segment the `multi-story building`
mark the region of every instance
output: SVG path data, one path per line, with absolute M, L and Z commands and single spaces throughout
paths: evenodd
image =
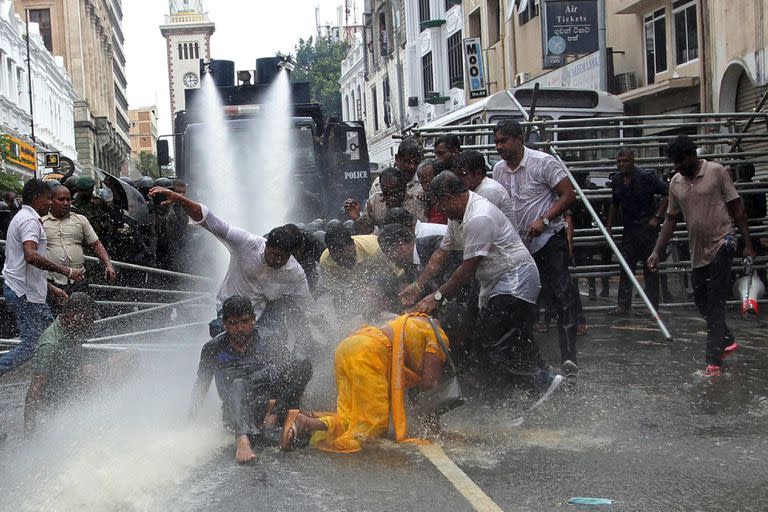
M 460 0 L 366 0 L 362 31 L 355 34 L 347 57 L 342 64 L 342 102 L 346 119 L 364 119 L 371 161 L 383 165 L 392 164 L 397 142 L 392 136 L 413 123 L 424 124 L 465 105 L 462 50 L 463 13 Z
M 215 24 L 209 20 L 208 12 L 203 11 L 202 0 L 171 0 L 169 14 L 165 16 L 165 22 L 160 28 L 162 34 L 166 39 L 166 45 L 171 112 L 172 120 L 177 112 L 185 109 L 185 89 L 200 87 L 200 59 L 211 59 L 210 39 L 215 30 Z
M 28 12 L 29 19 L 39 25 L 41 37 L 47 49 L 56 55 L 61 55 L 76 92 L 74 124 L 77 158 L 84 171 L 92 173 L 97 168 L 117 175 L 128 160 L 130 151 L 126 93 L 125 64 L 122 48 L 124 41 L 121 26 L 123 14 L 121 0 L 13 0 L 19 14 Z
M 131 160 L 136 159 L 141 152 L 148 152 L 152 154 L 156 154 L 158 134 L 158 123 L 157 106 L 148 106 L 129 110 L 130 133 L 131 143 Z
M 0 0 L 0 133 L 2 137 L 4 168 L 25 178 L 42 175 L 42 154 L 46 151 L 58 151 L 64 156 L 75 160 L 74 113 L 75 93 L 61 57 L 55 57 L 47 50 L 38 23 L 29 23 L 31 74 L 27 64 L 27 52 L 25 35 L 25 23 L 14 10 L 13 2 L 9 0 Z M 30 109 L 30 74 L 31 78 L 32 111 Z

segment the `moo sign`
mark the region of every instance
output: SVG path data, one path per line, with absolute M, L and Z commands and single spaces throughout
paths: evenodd
M 464 38 L 463 43 L 464 48 L 465 70 L 470 99 L 486 97 L 488 94 L 487 85 L 485 81 L 485 74 L 481 40 L 480 38 Z
M 544 14 L 543 18 L 544 28 L 544 51 L 546 68 L 565 64 L 565 55 L 583 55 L 598 51 L 598 17 L 597 0 L 544 0 Z

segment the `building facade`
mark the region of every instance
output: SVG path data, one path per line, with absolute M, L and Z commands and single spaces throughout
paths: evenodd
M 170 0 L 169 5 L 169 12 L 160 28 L 162 34 L 166 40 L 166 47 L 171 111 L 171 115 L 174 120 L 176 112 L 185 110 L 185 97 L 184 92 L 187 88 L 200 88 L 200 59 L 211 59 L 210 39 L 215 30 L 215 24 L 209 20 L 208 12 L 204 12 L 201 0 Z
M 157 106 L 148 106 L 129 110 L 130 133 L 131 143 L 131 160 L 138 158 L 139 153 L 145 152 L 156 154 L 158 134 L 158 123 Z
M 85 172 L 92 174 L 99 169 L 118 175 L 127 162 L 130 152 L 126 91 L 125 60 L 123 53 L 122 12 L 121 0 L 14 0 L 17 12 L 24 13 L 28 11 L 30 20 L 37 23 L 46 48 L 54 54 L 62 56 L 76 93 L 74 124 L 77 155 L 78 162 Z
M 0 129 L 5 171 L 14 173 L 24 178 L 43 175 L 43 152 L 56 151 L 69 158 L 76 160 L 74 128 L 74 111 L 75 91 L 64 67 L 63 59 L 52 55 L 46 48 L 37 23 L 29 23 L 30 42 L 32 97 L 32 110 L 30 110 L 30 71 L 26 63 L 25 23 L 15 11 L 12 0 L 0 0 Z M 34 120 L 34 139 L 32 132 Z

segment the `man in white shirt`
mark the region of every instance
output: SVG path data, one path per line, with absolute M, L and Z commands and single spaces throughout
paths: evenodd
M 425 269 L 412 285 L 401 294 L 405 303 L 410 302 L 414 291 L 420 291 L 443 267 L 449 251 L 459 250 L 463 252 L 463 263 L 436 292 L 425 297 L 416 305 L 415 310 L 430 314 L 442 304 L 445 298 L 453 296 L 476 277 L 480 286 L 479 300 L 480 314 L 477 321 L 475 345 L 480 351 L 479 355 L 495 379 L 531 378 L 545 388 L 563 381 L 546 366 L 532 335 L 532 314 L 540 289 L 539 274 L 533 259 L 514 228 L 500 210 L 483 197 L 467 190 L 459 178 L 454 173 L 442 173 L 432 181 L 429 191 L 431 201 L 449 218 L 448 231 L 439 249 L 431 258 Z
M 463 152 L 457 157 L 455 167 L 453 172 L 461 179 L 467 189 L 485 198 L 500 210 L 517 230 L 517 224 L 514 211 L 514 206 L 507 190 L 498 182 L 488 177 L 488 170 L 483 155 L 477 151 L 468 150 Z
M 180 204 L 190 218 L 193 224 L 198 224 L 211 233 L 226 246 L 230 254 L 230 261 L 226 275 L 218 291 L 216 300 L 217 316 L 220 316 L 222 305 L 227 298 L 237 295 L 248 297 L 253 302 L 256 321 L 260 320 L 268 306 L 284 299 L 294 301 L 299 311 L 307 311 L 314 303 L 304 271 L 298 262 L 292 257 L 290 252 L 295 242 L 289 231 L 283 227 L 273 229 L 266 238 L 256 235 L 237 227 L 232 226 L 209 211 L 207 207 L 171 190 L 160 187 L 155 187 L 149 191 L 151 196 L 164 196 L 163 205 Z M 219 322 L 213 321 L 211 327 L 212 337 L 224 331 Z
M 493 177 L 508 191 L 514 207 L 517 229 L 534 258 L 542 279 L 542 286 L 553 298 L 553 305 L 558 317 L 558 328 L 562 367 L 569 373 L 577 371 L 576 348 L 578 305 L 578 290 L 568 272 L 569 253 L 563 214 L 577 199 L 566 172 L 555 158 L 543 152 L 525 148 L 522 126 L 514 120 L 505 120 L 498 123 L 494 130 L 496 148 L 502 160 L 494 166 Z
M 22 343 L 0 358 L 0 376 L 15 368 L 32 357 L 40 335 L 52 322 L 53 318 L 46 302 L 48 291 L 61 300 L 65 300 L 67 296 L 65 292 L 47 282 L 47 272 L 56 272 L 65 275 L 74 282 L 80 282 L 84 276 L 84 271 L 63 266 L 46 258 L 47 239 L 40 216 L 47 215 L 51 202 L 50 189 L 46 183 L 41 180 L 31 179 L 25 183 L 22 195 L 23 206 L 11 221 L 8 229 L 5 250 L 5 263 L 2 273 L 4 281 L 3 293 L 7 306 L 15 316 Z

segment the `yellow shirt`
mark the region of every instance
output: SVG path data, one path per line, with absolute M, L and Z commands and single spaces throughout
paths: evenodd
M 85 216 L 75 213 L 71 213 L 60 220 L 49 214 L 42 218 L 42 223 L 48 239 L 47 252 L 47 258 L 52 261 L 71 268 L 80 269 L 84 268 L 84 259 L 83 246 L 90 246 L 99 240 L 97 235 L 90 223 Z M 68 284 L 67 276 L 53 272 L 49 274 L 56 284 Z

